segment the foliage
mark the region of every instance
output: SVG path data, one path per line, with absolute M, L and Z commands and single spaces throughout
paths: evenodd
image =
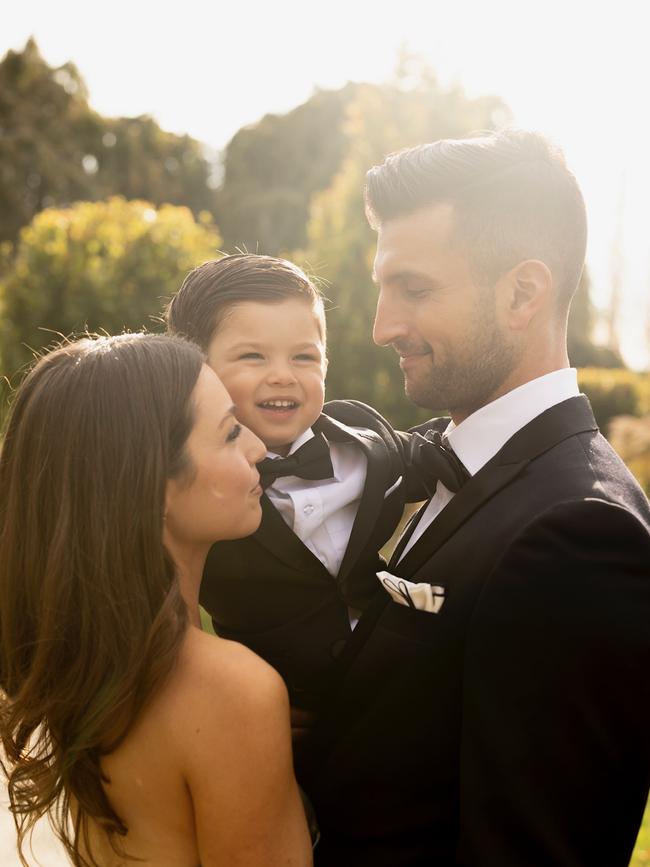
M 175 292 L 189 269 L 217 254 L 221 240 L 207 213 L 196 221 L 189 209 L 166 205 L 156 210 L 151 203 L 114 197 L 105 202 L 83 202 L 66 209 L 48 209 L 36 216 L 30 225 L 22 230 L 14 259 L 0 283 L 0 331 L 3 373 L 10 376 L 32 358 L 33 352 L 50 343 L 56 333 L 66 334 L 84 329 L 118 332 L 125 328 L 138 329 L 152 324 L 152 315 L 161 312 L 162 300 Z
M 584 368 L 579 371 L 579 384 L 581 389 L 590 399 L 597 422 L 602 431 L 607 434 L 610 420 L 616 416 L 625 415 L 638 415 L 650 412 L 650 374 L 617 369 Z
M 608 347 L 596 345 L 592 341 L 595 322 L 595 313 L 590 294 L 591 285 L 588 273 L 585 268 L 573 299 L 569 316 L 567 337 L 569 358 L 572 365 L 576 367 L 595 367 L 604 368 L 625 367 L 621 357 L 615 350 Z
M 650 495 L 650 413 L 639 418 L 628 416 L 618 416 L 611 419 L 608 432 L 608 437 L 611 444 L 626 464 L 648 495 Z
M 629 867 L 647 867 L 650 863 L 650 803 L 649 801 L 644 818 Z
M 326 187 L 343 159 L 347 146 L 347 138 L 343 123 L 346 110 L 358 90 L 358 85 L 350 84 L 338 91 L 318 91 L 306 102 L 284 115 L 267 115 L 256 124 L 242 129 L 234 136 L 225 151 L 223 183 L 218 192 L 219 225 L 228 248 L 239 247 L 272 255 L 304 245 L 310 198 L 314 192 Z
M 116 193 L 131 198 L 143 198 L 156 203 L 186 204 L 197 214 L 204 209 L 214 211 L 215 195 L 209 184 L 211 169 L 203 154 L 202 146 L 188 136 L 178 136 L 163 132 L 150 117 L 106 119 L 89 108 L 85 84 L 72 63 L 53 69 L 41 57 L 35 42 L 31 38 L 22 52 L 9 51 L 0 64 L 0 240 L 15 241 L 21 227 L 27 225 L 35 214 L 46 207 L 67 205 L 75 200 L 97 200 Z

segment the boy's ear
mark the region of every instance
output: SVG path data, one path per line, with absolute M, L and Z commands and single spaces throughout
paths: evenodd
M 324 356 L 323 361 L 323 371 L 324 375 L 327 373 L 329 362 L 328 356 Z

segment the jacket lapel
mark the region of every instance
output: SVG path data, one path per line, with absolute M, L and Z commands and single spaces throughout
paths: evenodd
M 389 445 L 381 436 L 370 430 L 351 427 L 323 414 L 317 423 L 317 427 L 331 442 L 356 442 L 363 450 L 368 462 L 365 485 L 355 518 L 346 550 L 336 580 L 342 581 L 357 561 L 375 528 L 384 506 L 384 493 L 397 479 L 402 472 L 402 465 L 396 447 Z
M 447 539 L 463 525 L 480 506 L 517 477 L 525 468 L 529 462 L 568 437 L 587 431 L 594 431 L 598 429 L 587 398 L 581 395 L 562 402 L 548 409 L 511 437 L 497 454 L 474 476 L 468 481 L 441 512 L 396 567 L 393 556 L 391 563 L 402 577 L 412 577 L 417 570 L 434 555 Z
M 334 580 L 322 563 L 287 525 L 281 515 L 275 508 L 267 496 L 263 495 L 261 499 L 261 504 L 263 517 L 261 525 L 253 536 L 256 541 L 270 552 L 279 560 L 293 569 L 303 573 L 306 581 L 312 581 L 315 572 L 320 574 L 330 582 Z

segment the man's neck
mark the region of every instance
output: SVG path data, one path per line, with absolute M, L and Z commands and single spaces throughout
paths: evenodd
M 491 403 L 504 395 L 525 384 L 560 369 L 569 368 L 570 364 L 565 345 L 556 351 L 547 353 L 546 357 L 541 353 L 528 353 L 526 358 L 514 369 L 510 372 L 504 381 L 496 389 L 477 405 L 470 407 L 460 407 L 452 409 L 450 414 L 455 426 L 459 424 L 479 409 Z

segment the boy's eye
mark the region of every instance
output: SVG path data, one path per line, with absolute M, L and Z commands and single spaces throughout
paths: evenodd
M 306 353 L 301 353 L 295 356 L 297 360 L 304 361 L 310 361 L 319 362 L 321 359 L 314 354 Z
M 248 360 L 252 359 L 254 360 L 263 358 L 262 354 L 258 352 L 247 352 L 240 355 L 239 358 L 241 360 Z
M 242 429 L 240 424 L 234 424 L 228 434 L 226 438 L 227 442 L 235 441 L 239 436 Z

